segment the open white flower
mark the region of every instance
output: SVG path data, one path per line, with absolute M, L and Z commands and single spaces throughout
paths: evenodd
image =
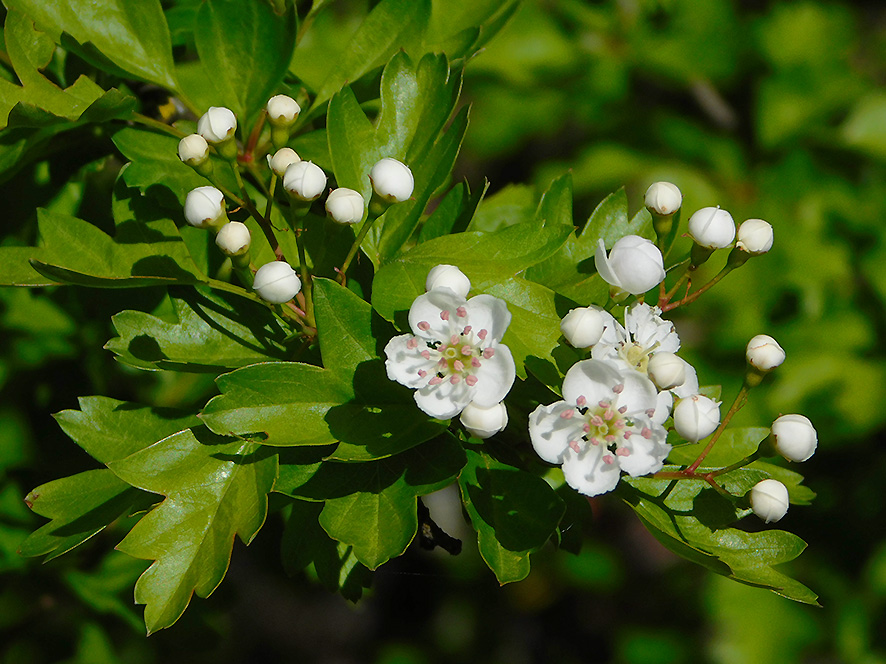
M 490 295 L 482 294 L 467 300 L 447 288 L 436 288 L 416 298 L 409 312 L 409 322 L 412 333 L 394 337 L 385 348 L 387 374 L 389 378 L 416 390 L 414 397 L 419 408 L 432 417 L 447 419 L 459 414 L 472 401 L 479 406 L 489 407 L 501 402 L 515 381 L 515 364 L 509 349 L 500 342 L 511 320 L 511 315 L 503 301 Z
M 672 322 L 662 319 L 660 309 L 644 303 L 636 303 L 625 311 L 625 325 L 623 326 L 606 311 L 600 312 L 605 320 L 605 328 L 602 336 L 592 351 L 592 358 L 618 364 L 620 361 L 645 376 L 649 377 L 649 360 L 658 353 L 675 354 L 680 348 L 681 342 Z M 658 409 L 669 409 L 673 402 L 672 394 L 679 398 L 687 397 L 698 392 L 698 380 L 696 371 L 689 363 L 675 356 L 684 366 L 685 378 L 683 382 L 675 387 L 661 392 L 658 398 Z
M 551 463 L 561 464 L 567 483 L 581 494 L 593 496 L 610 491 L 617 485 L 622 470 L 635 477 L 660 471 L 671 446 L 666 443 L 666 432 L 662 424 L 668 413 L 656 411 L 657 390 L 650 380 L 638 372 L 630 370 L 619 371 L 614 365 L 594 359 L 577 362 L 566 374 L 563 385 L 564 400 L 538 407 L 529 417 L 529 434 L 534 448 L 541 458 Z
M 636 235 L 628 235 L 618 240 L 607 255 L 602 238 L 595 254 L 595 265 L 599 274 L 607 283 L 628 293 L 636 295 L 642 294 L 662 282 L 666 276 L 661 252 L 651 241 Z

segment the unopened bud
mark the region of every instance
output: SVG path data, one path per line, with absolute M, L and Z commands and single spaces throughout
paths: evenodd
M 294 123 L 298 116 L 301 109 L 298 103 L 289 96 L 280 94 L 270 98 L 266 107 L 269 122 L 274 126 L 279 127 L 289 127 Z
M 199 134 L 191 134 L 181 139 L 178 146 L 178 154 L 181 161 L 190 166 L 196 167 L 206 162 L 209 156 L 209 147 L 207 142 L 203 136 Z
M 508 416 L 506 408 L 503 402 L 487 407 L 470 402 L 460 414 L 460 420 L 463 425 L 473 436 L 484 439 L 488 438 L 504 429 L 508 422 Z
M 718 207 L 705 207 L 694 213 L 690 218 L 688 224 L 689 234 L 696 243 L 702 247 L 710 249 L 718 249 L 727 247 L 731 244 L 735 236 L 735 226 L 734 221 L 730 213 Z
M 439 288 L 448 288 L 461 298 L 465 298 L 470 290 L 471 284 L 467 276 L 456 267 L 448 264 L 441 264 L 434 267 L 430 270 L 426 279 L 426 290 L 429 291 Z
M 705 438 L 714 432 L 720 424 L 720 403 L 702 395 L 694 395 L 679 401 L 673 412 L 673 418 L 674 426 L 678 434 L 686 440 L 694 443 Z
M 679 188 L 675 185 L 669 182 L 655 182 L 647 190 L 645 197 L 645 206 L 658 215 L 670 215 L 674 213 L 681 207 L 682 201 L 682 194 Z
M 414 187 L 414 177 L 408 166 L 393 158 L 383 158 L 373 166 L 369 176 L 376 194 L 386 201 L 393 203 L 406 201 L 411 197 Z
M 268 164 L 272 171 L 279 177 L 283 177 L 288 167 L 293 164 L 302 161 L 297 153 L 292 149 L 288 147 L 284 147 L 276 151 L 273 155 L 267 155 Z
M 774 421 L 771 429 L 774 446 L 778 453 L 782 455 L 787 461 L 803 462 L 809 459 L 814 453 L 817 447 L 817 432 L 808 418 L 799 414 L 790 414 L 781 416 Z
M 217 144 L 227 140 L 233 137 L 237 127 L 237 121 L 235 115 L 230 109 L 223 107 L 210 107 L 204 115 L 198 120 L 197 131 L 210 143 Z
M 361 194 L 354 190 L 342 187 L 331 192 L 327 198 L 325 205 L 328 216 L 337 223 L 342 224 L 354 224 L 360 222 L 363 218 L 365 207 L 365 202 Z
M 249 251 L 251 240 L 250 232 L 247 226 L 241 222 L 231 221 L 223 226 L 216 235 L 215 242 L 219 249 L 226 255 L 231 257 L 244 255 Z
M 748 219 L 741 224 L 738 229 L 736 247 L 737 248 L 751 255 L 758 255 L 766 253 L 770 250 L 773 244 L 774 236 L 772 226 L 767 222 L 761 219 Z
M 634 295 L 638 295 L 646 292 L 663 281 L 666 276 L 661 251 L 651 241 L 636 235 L 628 235 L 621 238 L 615 243 L 607 256 L 602 238 L 595 254 L 595 266 L 601 277 L 610 285 Z
M 686 363 L 675 354 L 667 352 L 659 352 L 652 355 L 647 365 L 647 370 L 649 377 L 660 391 L 669 390 L 683 385 L 686 380 Z
M 561 332 L 568 343 L 576 348 L 588 348 L 598 343 L 603 334 L 606 322 L 598 307 L 583 307 L 570 310 L 563 318 L 560 323 Z
M 296 199 L 307 202 L 317 199 L 324 191 L 327 181 L 326 175 L 320 167 L 309 161 L 300 161 L 290 165 L 285 171 L 283 183 L 285 190 Z
M 184 216 L 189 224 L 198 228 L 218 228 L 228 221 L 224 206 L 224 197 L 221 191 L 212 186 L 202 186 L 194 189 L 187 194 L 184 206 Z
M 789 505 L 789 493 L 784 484 L 774 479 L 766 479 L 759 482 L 751 489 L 749 499 L 751 508 L 756 515 L 766 523 L 777 522 L 787 513 Z
M 263 300 L 276 304 L 282 304 L 292 299 L 301 290 L 301 280 L 290 265 L 283 261 L 275 261 L 261 266 L 255 273 L 253 284 L 253 288 Z
M 775 339 L 767 335 L 757 335 L 750 340 L 746 349 L 746 360 L 756 369 L 763 372 L 767 372 L 781 365 L 784 361 L 786 357 L 785 352 Z

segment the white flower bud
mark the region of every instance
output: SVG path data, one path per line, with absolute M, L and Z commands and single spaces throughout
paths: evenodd
M 210 107 L 204 115 L 198 120 L 197 129 L 198 133 L 203 136 L 206 141 L 213 144 L 220 143 L 232 137 L 237 127 L 237 121 L 235 115 L 230 109 L 223 107 Z
M 649 377 L 660 390 L 669 390 L 683 385 L 686 379 L 686 363 L 680 358 L 673 353 L 665 352 L 656 352 L 650 359 L 647 365 L 647 370 Z
M 181 161 L 190 166 L 194 167 L 202 164 L 208 159 L 209 153 L 209 147 L 207 142 L 204 137 L 199 134 L 191 134 L 181 139 L 178 146 L 178 154 Z
M 301 161 L 299 155 L 292 149 L 288 147 L 283 147 L 273 155 L 268 154 L 267 157 L 268 164 L 272 171 L 279 177 L 283 177 L 288 167 L 293 164 Z
M 576 348 L 588 348 L 598 343 L 603 334 L 606 322 L 599 309 L 593 306 L 571 309 L 561 321 L 560 326 L 561 332 L 568 343 Z
M 262 266 L 257 270 L 254 277 L 253 288 L 263 300 L 276 304 L 282 304 L 292 299 L 301 290 L 301 280 L 291 266 L 283 261 L 273 261 Z
M 466 298 L 471 287 L 471 283 L 467 276 L 454 266 L 446 264 L 442 264 L 434 267 L 430 270 L 426 279 L 426 290 L 430 291 L 437 288 L 448 288 L 461 298 Z
M 774 421 L 771 430 L 775 448 L 787 461 L 803 462 L 809 459 L 814 453 L 817 447 L 817 432 L 808 418 L 799 414 L 790 414 L 781 416 Z
M 766 253 L 772 248 L 774 238 L 772 226 L 767 222 L 761 219 L 748 219 L 741 224 L 738 229 L 736 247 L 752 255 L 758 255 Z
M 697 394 L 680 400 L 673 412 L 673 418 L 674 426 L 678 434 L 686 440 L 694 443 L 705 438 L 714 432 L 720 424 L 720 403 L 702 395 Z
M 313 201 L 321 195 L 326 187 L 327 177 L 320 167 L 309 161 L 299 161 L 290 165 L 285 171 L 283 182 L 284 188 L 291 196 L 302 201 Z
M 750 340 L 746 349 L 746 359 L 752 366 L 761 371 L 769 371 L 781 365 L 787 356 L 782 348 L 773 338 L 767 335 L 757 335 Z
M 481 406 L 472 401 L 464 409 L 460 415 L 460 420 L 464 427 L 474 436 L 485 439 L 505 429 L 508 422 L 508 416 L 506 408 L 503 402 L 498 403 L 488 407 Z
M 354 190 L 347 188 L 338 188 L 331 192 L 327 198 L 325 205 L 327 213 L 332 220 L 340 224 L 355 224 L 362 220 L 365 207 L 365 202 L 361 194 Z
M 247 226 L 241 222 L 231 221 L 223 226 L 216 235 L 215 242 L 219 249 L 226 255 L 231 257 L 242 255 L 248 252 L 251 244 L 251 235 Z
M 375 192 L 384 200 L 395 203 L 408 200 L 413 193 L 414 185 L 413 175 L 408 166 L 393 158 L 383 158 L 373 166 L 369 176 Z
M 735 226 L 734 221 L 730 213 L 717 207 L 705 207 L 695 212 L 690 218 L 688 224 L 689 233 L 693 240 L 700 246 L 712 249 L 725 248 L 731 244 L 735 236 Z
M 297 118 L 301 109 L 298 103 L 289 96 L 281 94 L 271 97 L 267 103 L 266 109 L 269 121 L 273 126 L 287 127 L 291 126 Z
M 636 295 L 644 293 L 664 280 L 665 273 L 661 251 L 652 242 L 637 235 L 627 235 L 616 242 L 607 256 L 602 238 L 595 255 L 595 263 L 597 271 L 606 282 L 629 293 Z
M 756 515 L 766 523 L 777 522 L 787 513 L 789 505 L 789 493 L 784 484 L 774 479 L 766 479 L 759 482 L 751 489 L 749 499 L 751 508 Z
M 682 194 L 679 188 L 675 185 L 669 182 L 655 182 L 647 190 L 645 196 L 645 206 L 659 215 L 670 215 L 674 213 L 681 207 L 682 201 Z
M 218 227 L 227 220 L 224 205 L 224 197 L 221 191 L 212 186 L 202 186 L 194 189 L 187 194 L 184 206 L 184 215 L 189 224 L 198 228 Z

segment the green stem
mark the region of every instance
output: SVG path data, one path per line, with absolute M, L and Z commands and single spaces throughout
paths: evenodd
M 258 223 L 275 254 L 276 260 L 283 260 L 284 256 L 281 248 L 268 219 L 260 214 L 249 196 L 240 172 L 239 164 L 230 161 L 231 168 L 244 198 L 239 204 L 247 208 L 250 214 Z
M 264 217 L 270 224 L 271 215 L 274 199 L 274 195 L 277 182 L 277 177 L 276 173 L 272 172 L 271 182 L 268 191 L 267 202 Z
M 338 279 L 343 286 L 346 282 L 346 273 L 348 268 L 358 251 L 369 230 L 374 223 L 377 217 L 373 216 L 369 216 L 359 232 L 348 254 L 339 271 Z
M 706 447 L 699 456 L 685 471 L 694 472 L 711 450 L 721 435 L 732 418 L 743 406 L 746 402 L 750 386 L 745 382 L 742 387 L 729 410 L 714 433 Z
M 284 310 L 278 311 L 271 305 L 253 292 L 249 291 L 242 287 L 220 280 L 209 278 L 205 281 L 206 285 L 213 289 L 230 293 L 246 298 L 263 305 L 278 313 L 283 318 L 288 322 L 297 324 L 303 327 L 305 323 L 296 316 Z
M 146 126 L 155 129 L 159 130 L 172 135 L 180 139 L 186 135 L 185 133 L 170 125 L 136 112 L 133 112 L 130 117 L 132 121 Z
M 763 454 L 758 450 L 741 460 L 722 468 L 709 472 L 710 477 L 716 477 L 733 471 L 743 467 L 760 458 Z
M 715 285 L 720 281 L 736 267 L 727 263 L 723 268 L 713 279 L 693 293 L 676 302 L 670 303 L 660 307 L 663 313 L 680 306 L 694 302 L 700 296 Z
M 302 292 L 304 295 L 306 320 L 310 326 L 316 328 L 316 324 L 314 316 L 312 296 L 312 283 L 311 276 L 307 268 L 306 255 L 303 242 L 300 236 L 304 230 L 302 222 L 308 208 L 296 205 L 293 200 L 289 208 L 291 224 L 294 234 L 294 239 L 297 248 L 299 259 L 299 270 L 302 281 Z

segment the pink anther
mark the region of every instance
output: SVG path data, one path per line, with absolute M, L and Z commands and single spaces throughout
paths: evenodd
M 466 335 L 470 333 L 472 329 L 472 326 L 468 325 L 466 326 L 465 326 L 463 330 L 463 334 Z
M 477 376 L 473 375 L 468 375 L 470 376 L 465 377 L 465 381 L 469 386 L 473 386 L 477 384 L 478 380 Z
M 418 373 L 419 376 L 423 378 L 424 377 L 427 375 L 427 371 L 423 370 L 419 370 Z
M 643 428 L 640 433 L 642 437 L 648 440 L 652 438 L 652 434 L 651 430 L 647 427 L 643 427 Z
M 467 316 L 467 312 L 465 307 L 461 306 L 456 309 L 456 313 L 458 317 L 462 317 L 462 318 Z
M 421 356 L 426 360 L 430 360 L 430 351 L 426 349 L 421 352 Z
M 630 456 L 631 452 L 629 449 L 623 447 L 619 447 L 616 452 L 617 456 L 625 457 Z
M 655 414 L 655 408 L 650 408 L 645 411 L 645 413 L 649 418 L 653 418 Z
M 481 366 L 480 358 L 474 357 L 471 360 L 471 365 L 475 368 L 477 368 Z
M 590 429 L 591 429 L 590 424 L 586 422 L 583 426 L 582 428 L 585 433 L 589 433 Z
M 495 349 L 491 348 L 487 348 L 483 350 L 482 354 L 485 359 L 489 359 L 493 357 L 495 353 Z
M 415 349 L 418 345 L 418 339 L 414 337 L 413 337 L 409 339 L 408 339 L 406 343 L 407 348 L 410 349 Z
M 450 340 L 450 345 L 456 345 L 459 343 L 459 339 L 458 335 L 451 335 Z
M 458 375 L 452 375 L 450 378 L 450 383 L 454 385 L 459 383 L 461 381 L 461 377 Z
M 485 340 L 485 339 L 488 335 L 488 330 L 484 329 L 481 329 L 478 333 L 477 337 L 478 336 L 480 340 Z
M 595 415 L 590 419 L 590 423 L 598 427 L 603 426 L 605 423 L 603 419 L 599 415 Z
M 603 462 L 608 465 L 609 465 L 613 464 L 615 459 L 612 455 L 608 454 L 602 457 Z
M 570 409 L 564 411 L 560 413 L 560 417 L 563 419 L 570 419 L 574 416 L 575 412 L 574 410 Z
M 570 440 L 568 444 L 571 449 L 576 453 L 580 453 L 580 448 L 577 441 L 573 440 Z
M 622 414 L 625 414 L 627 410 L 627 406 L 625 405 L 622 406 L 618 408 L 618 412 Z
M 418 328 L 423 331 L 428 331 L 430 328 L 430 324 L 426 321 L 420 321 L 417 325 Z
M 453 363 L 453 369 L 456 371 L 460 372 L 464 370 L 464 364 L 459 360 L 455 360 Z
M 616 394 L 621 394 L 625 388 L 624 384 L 618 384 L 612 388 L 612 391 Z
M 587 400 L 585 396 L 583 395 L 582 395 L 577 398 L 576 403 L 577 407 L 583 407 L 587 404 Z
M 466 344 L 461 348 L 461 354 L 464 356 L 471 356 L 473 353 L 474 348 L 470 345 Z
M 429 385 L 434 386 L 441 384 L 443 382 L 443 378 L 442 378 L 438 376 L 434 376 L 429 382 Z
M 442 310 L 440 313 L 440 318 L 445 321 L 448 321 L 450 317 L 450 312 L 447 310 Z

